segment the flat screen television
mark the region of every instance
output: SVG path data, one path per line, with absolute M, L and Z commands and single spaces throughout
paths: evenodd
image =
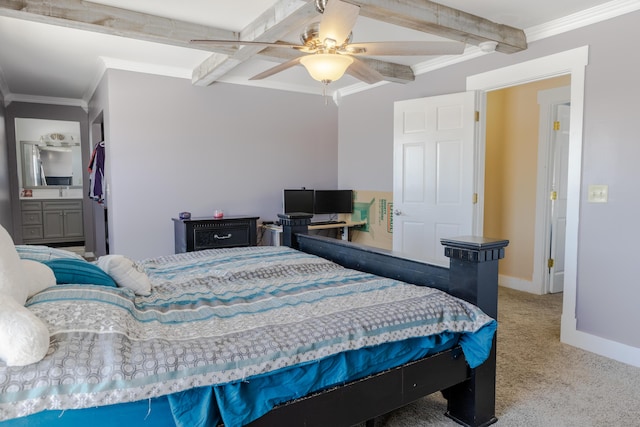
M 315 190 L 315 200 L 314 213 L 319 214 L 328 214 L 351 213 L 353 212 L 353 190 Z
M 285 214 L 294 213 L 296 212 L 313 214 L 314 206 L 314 189 L 283 189 L 283 208 Z

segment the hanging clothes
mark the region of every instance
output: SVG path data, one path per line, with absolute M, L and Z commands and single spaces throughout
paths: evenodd
M 90 183 L 89 198 L 96 201 L 101 204 L 105 204 L 106 183 L 104 177 L 105 151 L 105 144 L 103 140 L 95 145 L 88 168 Z

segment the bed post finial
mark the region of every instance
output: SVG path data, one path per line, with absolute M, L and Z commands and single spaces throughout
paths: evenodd
M 283 245 L 290 247 L 294 249 L 298 249 L 298 243 L 295 234 L 308 234 L 308 227 L 311 221 L 313 215 L 308 213 L 290 213 L 288 214 L 278 214 L 283 228 Z
M 466 236 L 440 240 L 444 247 L 446 257 L 450 258 L 449 287 L 449 293 L 474 304 L 481 308 L 484 312 L 493 318 L 497 318 L 498 260 L 504 258 L 505 248 L 510 241 L 476 236 Z
M 504 248 L 508 245 L 509 241 L 475 236 L 466 236 L 450 239 L 441 239 L 441 243 L 445 246 L 445 256 L 450 257 L 449 282 L 449 293 L 474 304 L 481 308 L 485 313 L 497 320 L 498 280 L 498 261 L 504 257 Z M 446 415 L 464 426 L 487 426 L 497 421 L 495 414 L 495 383 L 496 367 L 495 336 L 489 358 L 483 364 L 472 370 L 470 379 L 442 392 L 448 402 Z

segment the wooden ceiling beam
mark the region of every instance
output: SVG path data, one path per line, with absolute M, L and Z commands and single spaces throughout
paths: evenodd
M 505 53 L 512 53 L 525 50 L 527 46 L 526 36 L 523 30 L 505 25 L 495 23 L 484 18 L 426 0 L 344 0 L 360 7 L 360 15 L 384 22 L 440 36 L 449 39 L 477 45 L 483 42 L 494 41 L 498 43 L 496 50 Z
M 272 43 L 283 38 L 293 31 L 300 30 L 314 18 L 319 17 L 313 0 L 280 0 L 242 30 L 236 40 L 256 41 Z M 206 60 L 193 70 L 192 83 L 201 86 L 209 85 L 243 62 L 258 54 L 264 47 L 249 46 L 245 45 L 240 47 L 237 51 L 225 58 L 214 55 Z
M 146 14 L 78 0 L 56 0 L 55 2 L 47 0 L 0 0 L 0 15 L 20 19 L 124 37 L 182 47 L 195 48 L 215 52 L 222 52 L 221 48 L 212 49 L 207 46 L 195 46 L 189 43 L 193 39 L 236 39 L 239 35 L 235 32 Z

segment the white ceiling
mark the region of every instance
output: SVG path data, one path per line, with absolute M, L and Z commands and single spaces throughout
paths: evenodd
M 165 45 L 16 18 L 0 9 L 0 90 L 4 95 L 6 103 L 15 100 L 34 101 L 47 99 L 51 102 L 86 104 L 106 67 L 141 71 L 190 79 L 194 69 L 212 54 L 208 51 Z M 623 13 L 640 8 L 639 1 L 609 0 L 484 0 L 480 1 L 458 0 L 440 0 L 439 3 L 500 23 L 525 30 L 529 42 L 546 26 L 552 27 L 575 26 L 577 21 L 591 23 L 599 17 L 608 18 L 612 10 L 619 10 Z M 164 0 L 95 0 L 96 3 L 213 27 L 239 32 L 274 4 L 276 0 L 191 0 L 187 2 Z M 261 81 L 248 81 L 248 78 L 277 64 L 259 59 L 252 59 L 243 63 L 222 77 L 219 81 L 322 94 L 321 84 L 311 79 L 302 67 L 295 67 Z M 438 38 L 428 34 L 360 17 L 353 31 L 354 42 L 370 41 L 433 40 Z M 347 76 L 329 86 L 330 92 L 337 91 L 343 93 L 364 89 L 367 85 Z M 388 61 L 411 65 L 416 73 L 436 58 L 430 57 L 387 58 Z M 480 54 L 477 47 L 469 46 L 462 57 Z M 285 39 L 298 43 L 298 29 Z

